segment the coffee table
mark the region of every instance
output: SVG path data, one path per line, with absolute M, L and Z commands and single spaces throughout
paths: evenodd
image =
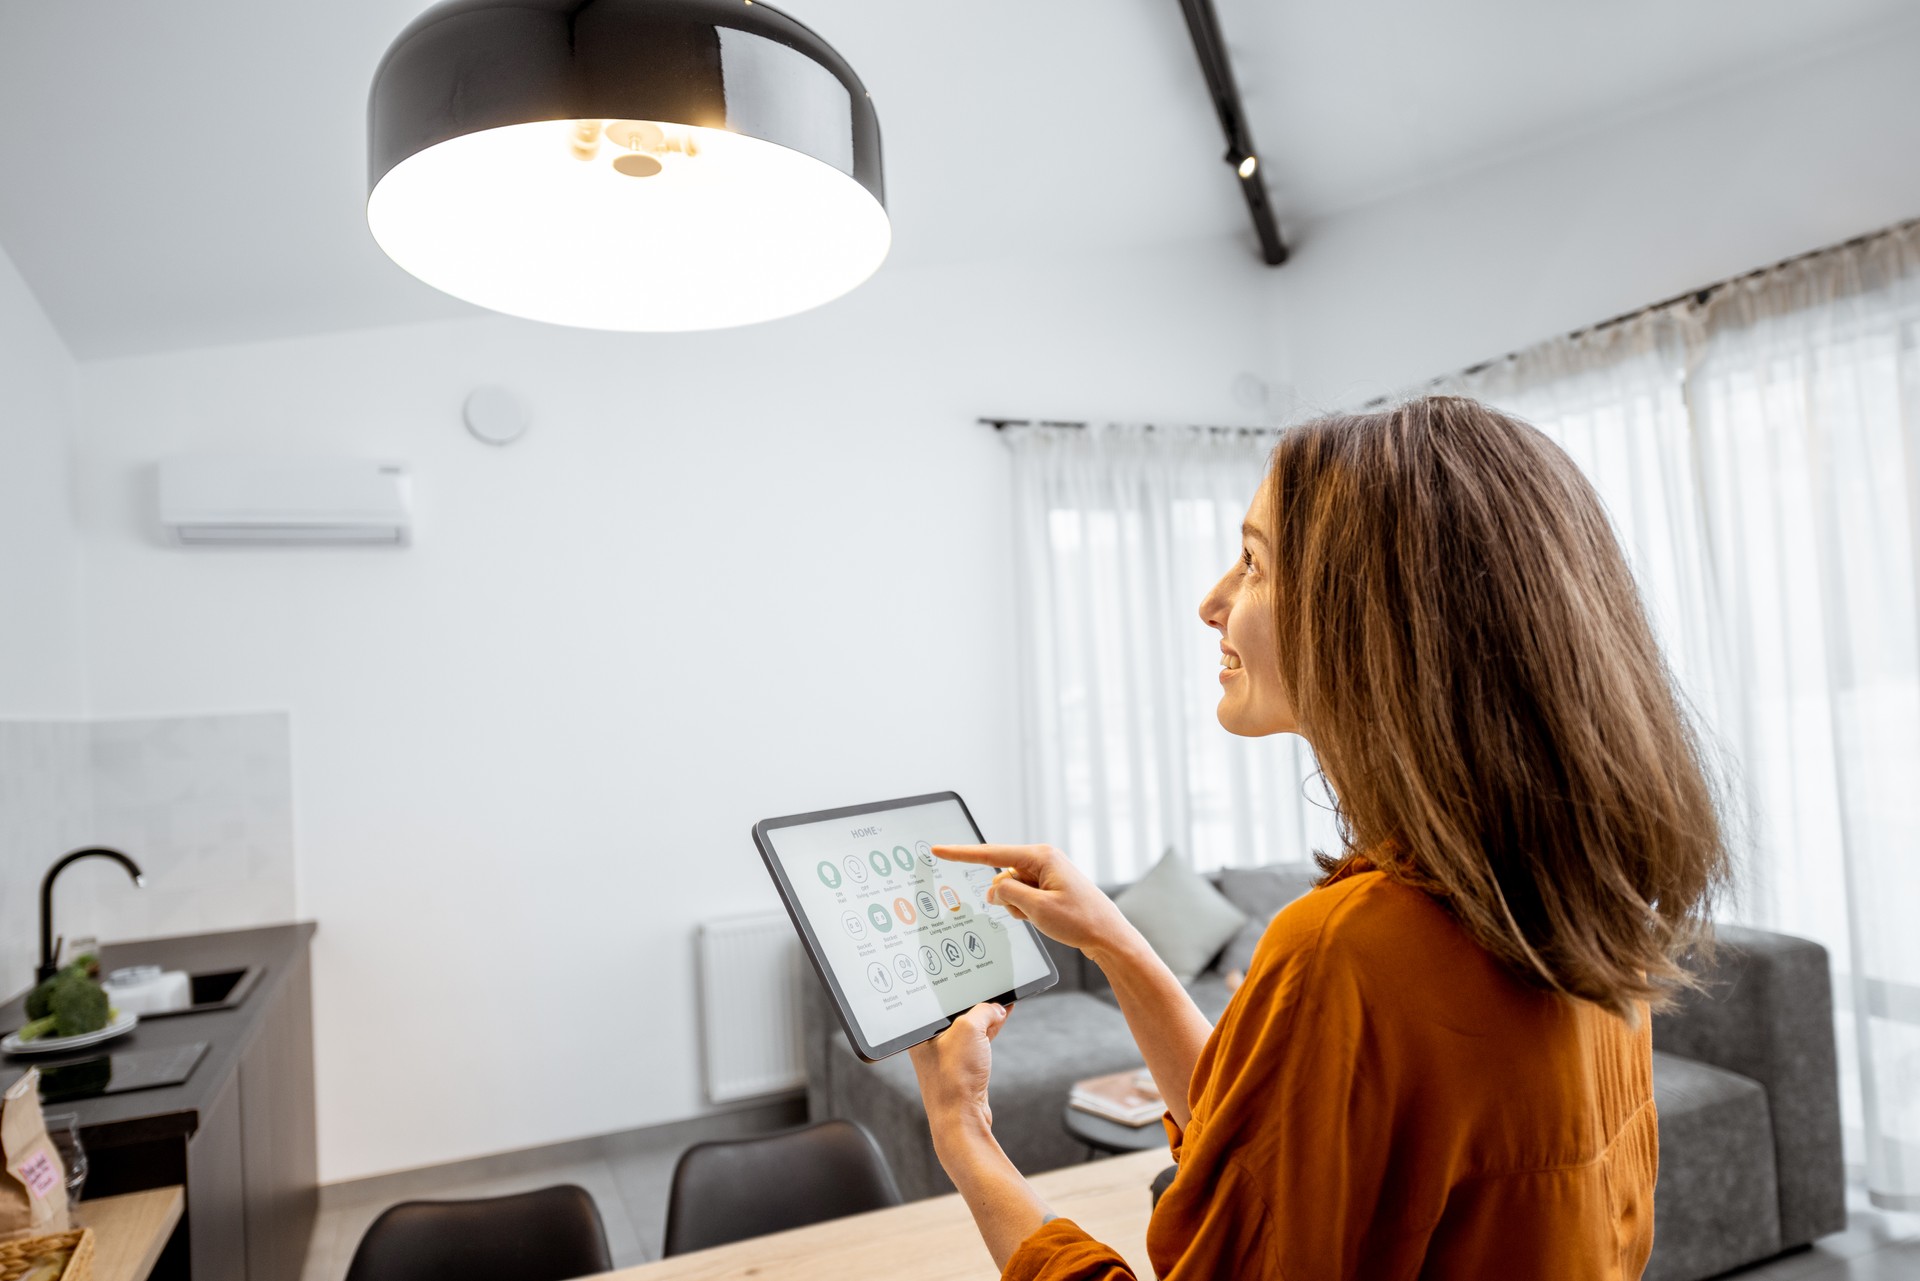
M 1145 1126 L 1131 1127 L 1069 1105 L 1064 1108 L 1063 1122 L 1068 1133 L 1090 1149 L 1086 1160 L 1092 1160 L 1101 1155 L 1113 1155 L 1158 1149 L 1165 1150 L 1169 1146 L 1165 1126 L 1158 1118 Z

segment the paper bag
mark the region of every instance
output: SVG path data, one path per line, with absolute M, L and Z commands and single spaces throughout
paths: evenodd
M 0 1175 L 0 1239 L 15 1233 L 47 1234 L 65 1231 L 69 1226 L 66 1175 L 60 1154 L 47 1132 L 40 1106 L 38 1092 L 40 1072 L 32 1067 L 0 1097 L 0 1157 L 5 1163 Z

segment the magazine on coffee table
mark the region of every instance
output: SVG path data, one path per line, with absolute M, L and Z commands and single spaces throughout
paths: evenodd
M 1082 1080 L 1073 1084 L 1069 1100 L 1071 1106 L 1124 1125 L 1142 1127 L 1158 1121 L 1167 1108 L 1149 1070 L 1143 1067 Z

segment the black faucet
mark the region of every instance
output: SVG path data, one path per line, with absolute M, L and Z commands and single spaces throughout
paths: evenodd
M 119 862 L 127 871 L 137 887 L 145 885 L 144 875 L 138 865 L 126 854 L 107 847 L 86 847 L 69 852 L 54 863 L 43 879 L 40 894 L 40 937 L 41 959 L 36 974 L 37 981 L 44 982 L 58 971 L 57 958 L 58 943 L 52 932 L 52 893 L 55 880 L 61 871 L 74 862 L 92 856 L 107 857 Z

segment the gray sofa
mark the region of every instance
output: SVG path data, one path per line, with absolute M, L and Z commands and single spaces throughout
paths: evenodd
M 1826 950 L 1803 939 L 1728 926 L 1720 930 L 1720 956 L 1712 988 L 1655 1021 L 1654 1085 L 1661 1133 L 1655 1245 L 1645 1281 L 1692 1281 L 1779 1253 L 1846 1226 L 1837 1079 Z M 1103 973 L 1078 952 L 1047 941 L 1062 978 L 1056 989 L 1024 1001 L 995 1040 L 991 1097 L 997 1139 L 1017 1168 L 1031 1174 L 1084 1160 L 1088 1150 L 1066 1133 L 1060 1115 L 1072 1081 L 1140 1065 L 1141 1058 Z M 859 1121 L 874 1135 L 909 1200 L 953 1190 L 935 1156 L 910 1057 L 903 1053 L 871 1066 L 854 1056 L 823 986 L 809 981 L 803 1014 L 810 1120 L 841 1117 Z M 1244 967 L 1262 930 L 1277 910 L 1309 887 L 1315 875 L 1309 864 L 1215 871 L 1208 879 L 1250 917 L 1248 925 L 1188 987 L 1201 1011 L 1216 1022 L 1228 1002 L 1225 971 Z

